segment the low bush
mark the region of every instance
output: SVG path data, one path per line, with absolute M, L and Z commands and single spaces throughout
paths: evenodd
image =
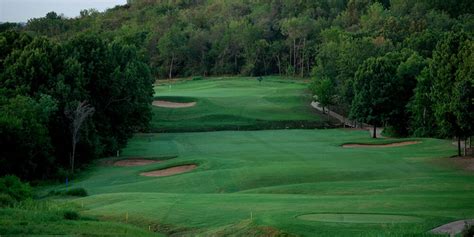
M 191 79 L 194 81 L 199 81 L 204 79 L 204 77 L 200 76 L 196 76 Z
M 21 182 L 21 180 L 17 177 L 12 175 L 8 175 L 1 178 L 0 179 L 0 194 L 4 194 L 3 195 L 4 200 L 10 199 L 7 196 L 7 195 L 15 201 L 22 201 L 24 200 L 32 197 L 32 190 L 29 184 Z
M 64 190 L 53 190 L 49 191 L 49 195 L 52 196 L 74 196 L 83 197 L 88 196 L 88 195 L 87 191 L 83 188 L 72 188 L 74 189 Z
M 68 190 L 63 194 L 70 196 L 74 196 L 83 197 L 88 196 L 88 195 L 87 191 L 83 188 L 75 188 Z
M 64 219 L 69 220 L 77 220 L 81 217 L 80 216 L 76 211 L 67 210 L 69 211 L 65 211 L 63 214 Z
M 15 199 L 14 199 L 9 195 L 5 193 L 0 193 L 0 208 L 2 207 L 6 207 L 11 206 L 14 202 L 15 204 Z

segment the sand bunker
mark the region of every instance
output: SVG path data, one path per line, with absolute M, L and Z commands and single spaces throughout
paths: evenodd
M 398 215 L 376 214 L 363 214 L 341 213 L 326 213 L 324 214 L 308 214 L 297 216 L 297 219 L 308 221 L 326 222 L 341 223 L 369 223 L 373 224 L 386 223 L 405 223 L 422 222 L 423 219 L 416 217 L 412 216 Z
M 123 159 L 125 160 L 120 160 L 113 163 L 114 166 L 127 167 L 136 166 L 140 166 L 147 165 L 160 162 L 161 161 L 156 160 L 144 159 Z
M 185 108 L 192 107 L 196 105 L 196 102 L 182 103 L 159 100 L 153 101 L 153 106 L 161 107 L 166 108 Z
M 155 177 L 160 177 L 169 176 L 182 173 L 188 172 L 196 168 L 198 166 L 193 164 L 194 165 L 185 165 L 172 167 L 164 169 L 147 172 L 141 173 L 142 176 Z
M 407 142 L 402 142 L 386 144 L 345 144 L 341 147 L 348 148 L 377 148 L 398 147 L 416 144 L 422 143 L 419 141 L 405 141 Z

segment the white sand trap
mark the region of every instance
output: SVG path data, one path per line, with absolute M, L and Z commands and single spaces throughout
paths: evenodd
M 432 233 L 437 234 L 441 234 L 448 235 L 446 234 L 453 236 L 459 234 L 463 231 L 466 226 L 474 225 L 474 219 L 470 219 L 466 220 L 461 220 L 449 223 L 438 227 L 430 231 Z
M 160 162 L 161 161 L 156 160 L 142 159 L 123 159 L 125 160 L 120 160 L 113 163 L 114 166 L 127 167 L 136 166 L 140 166 L 147 165 Z
M 420 222 L 424 221 L 420 218 L 412 216 L 398 215 L 376 214 L 369 214 L 337 213 L 325 213 L 323 214 L 308 214 L 297 216 L 297 219 L 308 221 L 324 222 L 341 223 L 369 223 L 373 224 L 386 223 L 409 223 Z
M 182 103 L 159 100 L 153 101 L 153 106 L 155 106 L 165 108 L 185 108 L 192 107 L 196 105 L 196 102 Z
M 193 164 L 194 165 L 185 165 L 172 167 L 164 169 L 141 173 L 142 176 L 153 177 L 161 177 L 174 175 L 183 173 L 188 172 L 196 168 L 198 166 Z
M 407 142 L 402 142 L 386 144 L 345 144 L 341 147 L 348 148 L 382 148 L 395 147 L 399 147 L 417 144 L 422 143 L 419 141 L 405 141 Z

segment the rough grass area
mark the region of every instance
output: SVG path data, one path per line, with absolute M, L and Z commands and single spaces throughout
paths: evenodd
M 299 216 L 298 215 L 298 219 L 308 221 L 326 222 L 341 223 L 370 223 L 374 224 L 387 223 L 391 224 L 398 223 L 405 223 L 420 222 L 424 221 L 420 218 L 412 216 L 396 215 L 375 214 L 357 213 L 359 214 L 347 213 L 324 213 L 322 214 L 307 214 Z
M 266 77 L 260 84 L 256 78 L 213 78 L 197 81 L 180 81 L 169 84 L 162 84 L 155 86 L 156 100 L 162 100 L 181 103 L 197 102 L 194 107 L 176 109 L 153 107 L 153 118 L 151 126 L 153 132 L 179 132 L 202 131 L 237 130 L 254 130 L 288 128 L 318 128 L 331 126 L 326 117 L 322 117 L 310 107 L 311 97 L 307 90 L 308 84 L 302 80 L 290 79 L 284 79 L 277 77 Z
M 115 222 L 101 220 L 88 216 L 79 215 L 78 211 L 82 209 L 77 205 L 71 205 L 63 202 L 43 201 L 25 201 L 13 207 L 5 208 L 0 208 L 0 234 L 10 236 L 38 235 L 42 236 L 47 235 L 72 236 L 159 236 L 161 235 L 133 225 Z
M 474 175 L 461 170 L 446 157 L 456 154 L 455 147 L 448 141 L 433 139 L 416 139 L 422 143 L 401 147 L 347 149 L 340 145 L 350 143 L 372 143 L 366 131 L 355 131 L 340 129 L 322 130 L 287 130 L 193 133 L 180 133 L 145 135 L 137 135 L 123 152 L 124 156 L 134 157 L 155 156 L 177 156 L 177 158 L 143 167 L 126 167 L 98 166 L 90 171 L 83 180 L 73 182 L 75 187 L 82 187 L 88 190 L 90 196 L 72 200 L 78 205 L 85 204 L 80 215 L 93 216 L 102 219 L 124 222 L 124 217 L 128 213 L 128 222 L 164 233 L 182 235 L 228 235 L 239 233 L 246 235 L 276 233 L 286 233 L 313 237 L 315 233 L 321 236 L 393 236 L 420 235 L 438 226 L 456 220 L 474 217 Z M 381 216 L 351 216 L 351 222 L 327 222 L 315 220 L 300 220 L 298 216 L 316 213 L 376 214 Z M 199 164 L 198 168 L 190 172 L 167 177 L 142 177 L 139 173 L 187 164 Z M 417 221 L 399 221 L 386 219 L 395 216 L 415 217 Z M 377 143 L 389 143 L 407 140 L 387 139 L 377 139 Z

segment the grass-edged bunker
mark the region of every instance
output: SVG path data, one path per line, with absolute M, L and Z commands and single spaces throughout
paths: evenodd
M 157 163 L 163 161 L 157 160 L 148 159 L 138 158 L 133 158 L 131 159 L 125 159 L 116 161 L 112 164 L 115 166 L 123 167 L 138 166 L 142 166 Z
M 166 96 L 162 97 L 155 97 L 153 102 L 152 103 L 153 106 L 158 107 L 170 109 L 174 109 L 185 108 L 194 107 L 197 103 L 194 98 L 185 97 L 173 96 Z
M 186 165 L 176 166 L 158 170 L 146 172 L 141 173 L 140 175 L 150 177 L 161 177 L 170 176 L 174 175 L 188 172 L 194 170 L 198 166 L 194 164 L 189 164 L 191 165 Z

